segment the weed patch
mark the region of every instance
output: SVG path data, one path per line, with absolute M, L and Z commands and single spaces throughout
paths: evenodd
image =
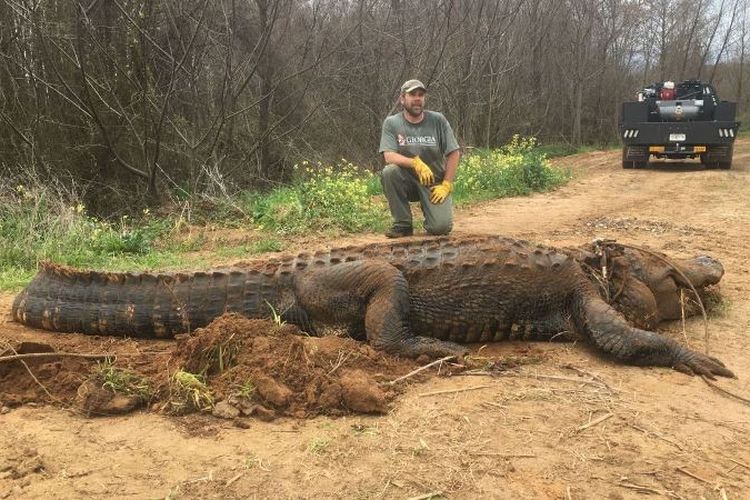
M 129 396 L 136 396 L 143 401 L 147 401 L 152 395 L 153 391 L 148 381 L 144 378 L 127 370 L 121 369 L 116 367 L 110 362 L 104 362 L 98 364 L 99 377 L 102 382 L 101 387 L 114 393 Z
M 160 253 L 156 247 L 157 240 L 169 235 L 169 221 L 152 218 L 146 210 L 136 222 L 126 215 L 113 222 L 99 220 L 88 215 L 85 208 L 80 202 L 67 200 L 54 191 L 40 187 L 31 188 L 20 185 L 5 194 L 0 201 L 0 289 L 13 289 L 24 283 L 36 270 L 38 263 L 45 260 L 72 266 L 105 267 L 112 269 L 141 268 L 154 261 L 162 264 L 173 256 Z
M 165 409 L 167 413 L 179 415 L 189 413 L 196 411 L 210 411 L 213 407 L 214 402 L 213 397 L 209 389 L 204 380 L 201 376 L 188 372 L 179 369 L 172 377 L 170 384 L 170 398 L 166 405 Z
M 533 192 L 550 190 L 568 181 L 572 177 L 570 173 L 552 166 L 543 151 L 537 148 L 535 139 L 515 136 L 511 142 L 503 148 L 492 150 L 480 150 L 465 157 L 461 163 L 455 185 L 455 199 L 459 203 L 522 195 L 527 195 Z
M 303 233 L 313 230 L 334 230 L 350 232 L 383 229 L 387 220 L 387 213 L 384 200 L 374 197 L 379 191 L 379 180 L 372 172 L 359 168 L 343 159 L 334 165 L 314 164 L 303 162 L 295 167 L 296 177 L 292 185 L 278 189 L 266 195 L 256 197 L 252 202 L 251 212 L 255 223 L 261 228 L 281 233 Z
M 322 455 L 326 453 L 329 448 L 331 444 L 331 440 L 327 438 L 318 437 L 311 440 L 308 445 L 308 451 L 313 454 L 318 455 Z

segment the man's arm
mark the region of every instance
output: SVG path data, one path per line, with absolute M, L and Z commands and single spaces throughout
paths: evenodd
M 446 159 L 445 174 L 444 179 L 450 182 L 454 182 L 455 177 L 457 168 L 460 158 L 460 149 L 457 149 L 447 154 Z
M 394 164 L 404 168 L 413 168 L 413 158 L 408 157 L 396 152 L 392 151 L 386 151 L 382 153 L 386 164 Z

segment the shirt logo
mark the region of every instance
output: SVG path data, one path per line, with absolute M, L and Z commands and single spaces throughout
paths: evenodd
M 425 146 L 432 147 L 437 146 L 437 141 L 436 137 L 432 136 L 405 136 L 401 134 L 397 134 L 397 141 L 399 146 Z

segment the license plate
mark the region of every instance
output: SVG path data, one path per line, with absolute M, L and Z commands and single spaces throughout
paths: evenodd
M 674 142 L 684 142 L 686 139 L 686 134 L 670 134 L 669 137 L 669 141 Z

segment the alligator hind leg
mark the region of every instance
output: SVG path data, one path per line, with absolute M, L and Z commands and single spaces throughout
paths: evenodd
M 592 293 L 583 301 L 580 312 L 577 316 L 578 327 L 587 334 L 598 348 L 624 362 L 639 365 L 667 366 L 688 374 L 702 375 L 713 379 L 715 376 L 734 377 L 733 373 L 718 359 L 689 349 L 668 338 L 657 333 L 632 327 L 612 308 Z
M 409 303 L 408 284 L 401 271 L 386 262 L 378 261 L 356 261 L 307 271 L 298 275 L 295 284 L 297 299 L 312 318 L 320 322 L 353 324 L 363 320 L 367 339 L 373 347 L 395 354 L 411 357 L 423 355 L 434 357 L 453 355 L 462 356 L 467 349 L 452 342 L 414 335 L 409 326 Z

